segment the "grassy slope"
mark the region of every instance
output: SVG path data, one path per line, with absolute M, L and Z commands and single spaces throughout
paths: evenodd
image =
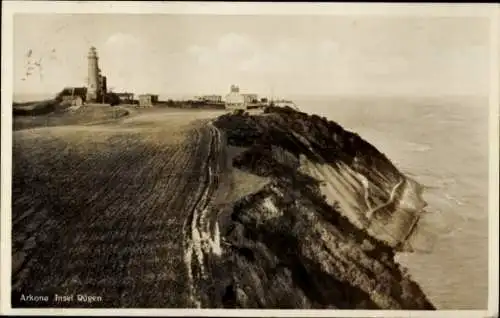
M 50 112 L 33 116 L 13 116 L 13 130 L 30 129 L 34 128 L 66 125 L 89 124 L 115 120 L 128 115 L 131 111 L 122 107 L 96 106 L 88 105 L 80 107 L 76 110 L 72 111 L 68 109 L 54 109 Z

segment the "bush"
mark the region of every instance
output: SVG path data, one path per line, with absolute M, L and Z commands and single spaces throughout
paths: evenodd
M 112 107 L 113 106 L 120 104 L 120 99 L 117 94 L 113 93 L 110 92 L 105 95 L 104 98 L 105 103 L 109 103 Z
M 241 116 L 246 112 L 242 109 L 237 109 L 235 110 L 234 110 L 233 114 L 239 116 Z

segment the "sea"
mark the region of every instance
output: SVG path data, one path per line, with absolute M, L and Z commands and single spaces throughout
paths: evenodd
M 483 310 L 487 308 L 488 288 L 488 200 L 489 157 L 488 127 L 489 109 L 488 98 L 463 96 L 423 98 L 417 97 L 347 97 L 295 98 L 294 101 L 302 111 L 323 116 L 338 123 L 348 130 L 356 132 L 382 152 L 404 173 L 425 187 L 423 196 L 428 205 L 415 234 L 428 239 L 412 253 L 397 254 L 397 259 L 409 272 L 437 308 L 449 310 L 458 309 Z

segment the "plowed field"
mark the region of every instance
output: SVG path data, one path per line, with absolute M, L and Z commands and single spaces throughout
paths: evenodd
M 218 153 L 221 147 L 217 129 L 209 124 L 207 119 L 218 114 L 155 113 L 141 114 L 117 123 L 87 126 L 62 126 L 15 131 L 13 136 L 12 235 L 12 306 L 28 307 L 28 303 L 20 301 L 21 294 L 48 295 L 50 299 L 48 304 L 38 302 L 35 306 L 68 307 L 182 307 L 190 304 L 189 280 L 192 275 L 190 265 L 186 266 L 186 254 L 198 251 L 203 239 L 195 236 L 200 233 L 216 241 L 212 234 L 196 230 L 197 224 L 215 230 L 218 225 L 204 221 L 210 197 L 215 191 L 219 178 L 217 164 Z M 91 304 L 74 300 L 68 303 L 52 301 L 54 295 L 88 295 L 103 297 Z

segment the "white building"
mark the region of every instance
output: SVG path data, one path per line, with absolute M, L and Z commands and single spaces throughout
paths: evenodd
M 158 101 L 158 95 L 150 94 L 142 94 L 138 96 L 139 100 L 139 106 L 142 107 L 151 107 L 155 105 Z
M 256 94 L 242 94 L 244 98 L 246 106 L 247 105 L 257 103 L 258 103 L 258 95 Z
M 239 87 L 235 85 L 231 85 L 230 92 L 230 93 L 226 95 L 225 100 L 225 104 L 227 109 L 246 109 L 246 106 L 245 99 L 244 95 L 240 93 L 239 88 Z
M 218 95 L 203 95 L 205 96 L 201 96 L 199 99 L 206 102 L 217 103 L 221 103 L 222 101 L 222 96 Z

